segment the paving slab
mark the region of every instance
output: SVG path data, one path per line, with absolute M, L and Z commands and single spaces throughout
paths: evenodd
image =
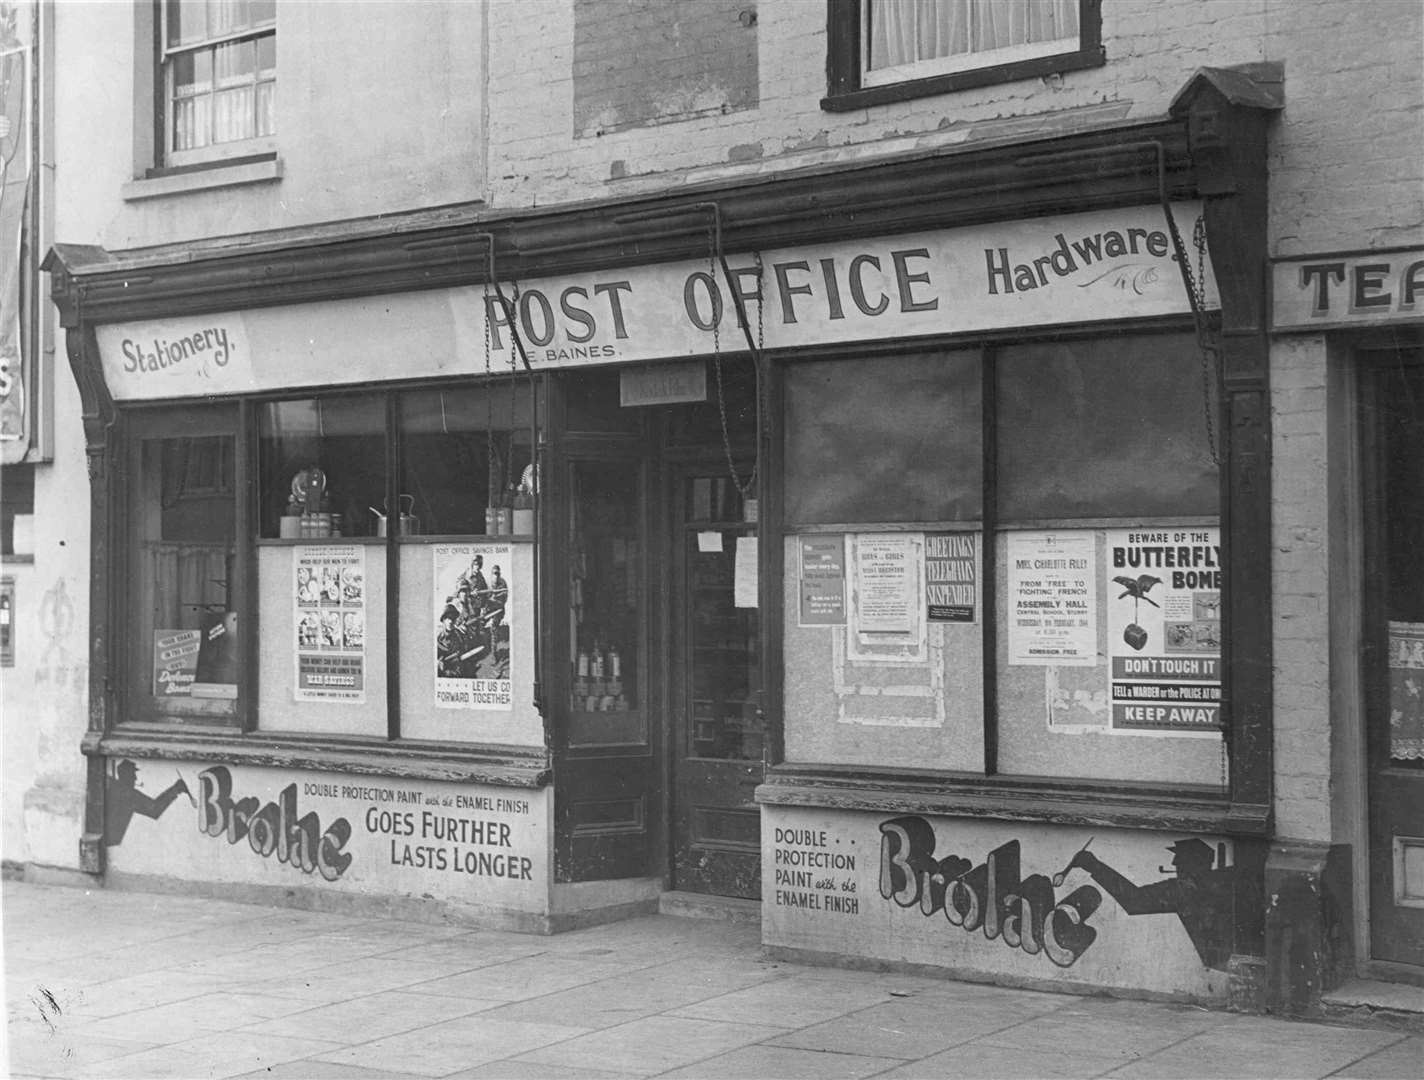
M 1381 1080 L 1424 1076 L 1424 1036 L 1391 1029 L 1299 1022 L 1172 1004 L 1014 989 L 924 975 L 807 966 L 765 956 L 756 925 L 655 915 L 550 937 L 162 896 L 5 882 L 3 892 L 8 1058 L 0 1060 L 5 1075 L 65 1080 L 240 1077 L 246 1080 L 415 1080 L 629 1080 L 636 1077 L 766 1078 L 1153 1077 Z

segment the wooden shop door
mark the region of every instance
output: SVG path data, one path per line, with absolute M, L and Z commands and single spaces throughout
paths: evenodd
M 739 603 L 739 575 L 748 575 L 741 584 L 755 599 L 755 543 L 756 525 L 745 523 L 744 500 L 723 461 L 720 468 L 680 466 L 670 469 L 669 565 L 669 730 L 672 782 L 671 876 L 674 889 L 752 899 L 760 898 L 760 814 L 753 793 L 763 777 L 763 728 L 760 710 L 759 611 Z
M 1370 953 L 1373 960 L 1401 966 L 1394 974 L 1412 981 L 1424 977 L 1424 350 L 1392 350 L 1363 353 L 1367 482 L 1365 526 L 1367 728 L 1370 865 Z

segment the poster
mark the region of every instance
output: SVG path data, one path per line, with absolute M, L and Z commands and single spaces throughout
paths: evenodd
M 758 538 L 754 536 L 739 536 L 736 540 L 734 559 L 734 606 L 741 608 L 756 608 L 758 604 Z
M 850 599 L 847 632 L 847 659 L 854 661 L 924 662 L 928 637 L 923 594 L 924 533 L 885 533 L 881 534 L 853 534 L 849 537 Z
M 925 568 L 926 616 L 929 621 L 975 623 L 977 618 L 977 535 L 972 533 L 943 533 L 925 535 Z
M 25 459 L 34 425 L 30 411 L 36 367 L 33 344 L 25 340 L 25 319 L 33 314 L 33 296 L 27 296 L 38 282 L 33 253 L 36 237 L 25 238 L 25 216 L 31 200 L 32 151 L 37 127 L 33 120 L 33 52 L 39 8 L 35 0 L 0 0 L 0 463 L 12 464 Z
M 1388 625 L 1388 638 L 1390 757 L 1396 760 L 1424 760 L 1424 623 L 1389 620 Z
M 512 566 L 512 546 L 507 543 L 466 543 L 433 545 L 434 618 L 432 622 L 432 655 L 435 668 L 435 705 L 441 708 L 491 710 L 512 709 L 510 589 L 504 570 Z
M 364 703 L 366 616 L 364 583 L 365 553 L 360 545 L 325 545 L 293 547 L 296 665 L 295 700 Z
M 158 697 L 189 696 L 196 673 L 203 632 L 196 630 L 159 629 L 154 632 L 153 656 L 153 696 Z
M 1097 664 L 1096 557 L 1094 533 L 1088 532 L 1055 533 L 1013 532 L 1007 538 L 1008 663 L 1012 665 L 1046 665 L 1093 666 Z
M 1221 673 L 1221 570 L 1219 529 L 1214 528 L 1110 530 L 1106 534 L 1108 563 L 1103 592 L 1106 606 L 1112 727 L 1113 731 L 1217 734 L 1220 723 Z
M 798 624 L 803 627 L 826 625 L 844 625 L 846 621 L 845 588 L 845 538 L 840 535 L 806 535 L 798 538 L 800 570 L 800 592 Z

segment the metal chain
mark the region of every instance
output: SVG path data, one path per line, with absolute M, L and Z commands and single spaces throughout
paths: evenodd
M 1198 339 L 1201 361 L 1203 388 L 1203 410 L 1209 450 L 1213 464 L 1219 468 L 1221 464 L 1218 448 L 1215 421 L 1215 398 L 1214 389 L 1219 383 L 1217 376 L 1220 361 L 1219 350 L 1214 342 L 1207 340 L 1206 329 L 1198 316 Z M 1205 274 L 1206 230 L 1203 216 L 1198 216 L 1193 228 L 1193 242 L 1197 255 L 1197 269 L 1194 284 L 1197 312 L 1202 311 L 1205 301 Z
M 495 456 L 493 420 L 493 396 L 491 354 L 491 327 L 492 315 L 489 302 L 489 283 L 485 282 L 483 290 L 484 314 L 484 331 L 483 342 L 484 352 L 485 382 L 483 388 L 487 406 L 487 422 L 486 426 L 487 446 L 486 477 L 487 486 L 493 474 L 493 464 Z M 486 505 L 492 507 L 496 505 L 495 492 L 488 491 Z
M 743 500 L 751 498 L 756 489 L 757 467 L 755 460 L 751 472 L 744 484 L 736 472 L 727 419 L 720 350 L 714 351 L 714 365 L 717 382 L 718 405 L 723 446 L 730 476 Z M 760 253 L 754 253 L 757 273 L 758 333 L 758 351 L 760 351 L 764 332 L 762 314 L 763 267 Z M 714 329 L 714 346 L 719 342 Z M 729 287 L 734 287 L 729 281 Z

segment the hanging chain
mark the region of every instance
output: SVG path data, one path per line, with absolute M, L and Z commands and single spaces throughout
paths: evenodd
M 494 475 L 493 465 L 495 458 L 493 419 L 492 369 L 491 362 L 491 325 L 492 317 L 489 301 L 489 283 L 485 282 L 483 291 L 484 311 L 484 334 L 483 341 L 485 376 L 484 393 L 487 405 L 487 421 L 486 426 L 487 446 L 486 479 L 487 486 Z M 496 506 L 495 492 L 489 491 L 487 495 L 487 506 Z
M 1205 252 L 1206 242 L 1204 218 L 1199 215 L 1194 226 L 1193 242 L 1197 252 L 1197 267 L 1195 273 L 1189 262 L 1186 249 L 1170 208 L 1164 204 L 1164 213 L 1173 244 L 1174 255 L 1189 299 L 1200 358 L 1203 387 L 1203 415 L 1210 457 L 1213 465 L 1220 469 L 1222 463 L 1218 445 L 1214 412 L 1216 396 L 1213 389 L 1219 373 L 1219 351 L 1207 329 L 1203 312 L 1205 297 Z
M 1203 387 L 1203 411 L 1209 450 L 1213 464 L 1219 468 L 1221 463 L 1217 440 L 1215 417 L 1216 396 L 1213 391 L 1219 384 L 1220 351 L 1215 342 L 1208 339 L 1206 328 L 1199 314 L 1196 318 Z M 1198 215 L 1193 230 L 1193 242 L 1197 256 L 1197 265 L 1194 283 L 1195 309 L 1198 314 L 1203 310 L 1205 302 L 1206 260 L 1206 233 L 1204 217 Z
M 730 477 L 744 501 L 752 498 L 755 492 L 758 468 L 755 460 L 747 480 L 743 482 L 736 471 L 727 418 L 719 335 L 716 328 L 720 323 L 720 317 L 714 321 L 714 365 L 717 384 L 717 394 L 722 440 Z M 754 253 L 757 277 L 758 330 L 758 353 L 761 349 L 764 333 L 762 313 L 763 281 L 763 266 L 760 252 Z M 710 261 L 714 273 L 716 254 L 714 250 Z M 728 287 L 736 287 L 730 281 Z
M 504 488 L 506 493 L 511 489 L 512 465 L 514 453 L 514 434 L 517 416 L 517 393 L 518 371 L 516 350 L 511 346 L 509 361 L 510 367 L 510 380 L 509 447 L 505 462 Z M 517 280 L 513 284 L 513 292 L 516 302 L 519 295 L 519 286 Z M 531 446 L 531 461 L 533 451 Z

